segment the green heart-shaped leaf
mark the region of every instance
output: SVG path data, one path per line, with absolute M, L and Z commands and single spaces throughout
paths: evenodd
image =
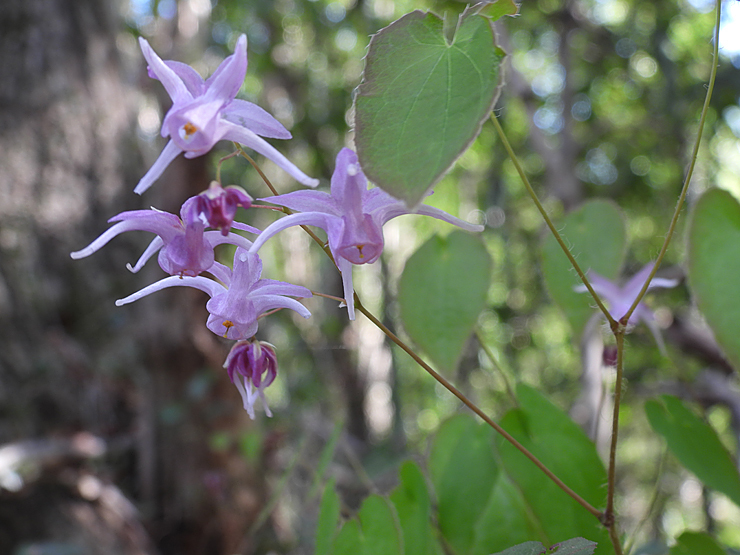
M 408 334 L 441 369 L 454 370 L 467 340 L 485 303 L 491 277 L 492 261 L 479 236 L 457 231 L 445 237 L 433 236 L 416 251 L 407 262 L 399 283 L 399 301 L 401 318 Z
M 658 401 L 650 400 L 645 403 L 645 410 L 650 424 L 654 431 L 664 437 L 671 451 L 685 467 L 695 474 L 702 482 L 711 488 L 723 493 L 740 506 L 740 475 L 730 455 L 712 427 L 687 408 L 678 398 L 664 394 Z
M 627 243 L 625 221 L 621 211 L 613 202 L 601 200 L 588 201 L 555 224 L 583 272 L 594 271 L 606 278 L 613 279 L 618 277 L 625 256 Z M 574 287 L 582 283 L 561 248 L 549 232 L 543 243 L 542 252 L 542 272 L 546 286 L 555 303 L 563 310 L 575 333 L 576 337 L 580 337 L 587 322 L 594 313 L 594 301 L 590 294 L 574 292 Z
M 695 205 L 689 225 L 688 240 L 688 273 L 690 286 L 698 306 L 728 359 L 736 369 L 740 369 L 740 284 L 740 205 L 730 193 L 716 188 L 706 192 Z
M 369 46 L 364 73 L 355 101 L 355 141 L 360 162 L 364 172 L 377 186 L 411 206 L 418 204 L 426 194 L 477 136 L 484 120 L 489 116 L 498 95 L 499 85 L 499 69 L 504 53 L 497 45 L 490 18 L 470 12 L 463 13 L 451 41 L 445 37 L 445 22 L 435 14 L 415 11 L 404 16 L 373 36 Z

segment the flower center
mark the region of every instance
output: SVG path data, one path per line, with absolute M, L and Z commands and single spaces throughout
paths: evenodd
M 195 125 L 189 122 L 184 125 L 182 129 L 184 132 L 185 137 L 183 138 L 188 139 L 199 130 L 198 129 Z
M 228 335 L 229 329 L 235 325 L 234 323 L 229 320 L 225 320 L 223 323 L 223 327 L 224 326 L 226 330 L 224 334 L 223 335 L 224 338 L 228 339 Z

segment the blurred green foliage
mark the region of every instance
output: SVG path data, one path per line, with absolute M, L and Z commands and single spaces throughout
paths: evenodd
M 517 16 L 497 23 L 498 38 L 509 55 L 504 87 L 496 113 L 550 214 L 557 219 L 588 198 L 604 198 L 615 202 L 626 216 L 628 246 L 624 274 L 629 275 L 656 256 L 674 209 L 693 142 L 710 67 L 711 4 L 700 0 L 527 0 Z M 326 187 L 339 148 L 352 144 L 352 97 L 359 82 L 369 36 L 412 9 L 432 9 L 438 13 L 460 13 L 466 4 L 457 1 L 365 0 L 213 0 L 207 24 L 207 56 L 218 58 L 228 55 L 238 34 L 246 31 L 249 41 L 249 69 L 241 95 L 270 111 L 290 129 L 295 139 L 276 146 Z M 483 239 L 495 264 L 486 306 L 478 321 L 482 336 L 506 373 L 537 388 L 562 410 L 572 406 L 580 392 L 581 363 L 577 337 L 563 313 L 551 301 L 541 279 L 542 221 L 490 126 L 485 125 L 480 136 L 436 188 L 428 203 L 462 217 L 487 223 Z M 394 465 L 406 451 L 424 451 L 430 433 L 460 405 L 402 352 L 384 344 L 360 321 L 347 327 L 346 314 L 329 301 L 314 299 L 308 304 L 315 317 L 306 324 L 281 315 L 264 324 L 264 337 L 278 346 L 281 376 L 267 393 L 276 418 L 256 426 L 300 432 L 294 423 L 316 412 L 331 422 L 345 418 L 344 381 L 327 361 L 343 348 L 367 379 L 370 394 L 378 383 L 393 391 L 379 406 L 390 413 L 390 425 L 366 407 L 374 448 L 363 461 L 373 478 Z M 633 530 L 644 520 L 637 542 L 675 537 L 685 530 L 712 527 L 727 545 L 740 548 L 740 511 L 694 483 L 673 458 L 660 463 L 663 448 L 642 414 L 645 393 L 667 382 L 691 381 L 706 364 L 669 344 L 669 357 L 661 357 L 646 329 L 638 328 L 628 337 L 626 373 L 629 382 L 622 411 L 623 439 L 619 455 L 620 518 L 625 530 Z M 723 55 L 689 200 L 710 186 L 720 186 L 737 196 L 740 191 L 738 168 L 740 125 L 738 58 Z M 409 215 L 386 225 L 386 251 L 381 263 L 354 271 L 357 291 L 367 307 L 398 329 L 397 283 L 406 259 L 434 233 L 449 233 L 449 225 Z M 263 248 L 266 274 L 336 295 L 342 291 L 330 262 L 298 229 Z M 489 414 L 499 417 L 512 407 L 498 370 L 472 341 L 452 379 Z M 666 326 L 675 318 L 694 318 L 687 289 L 682 286 L 647 300 Z M 269 194 L 253 168 L 233 159 L 223 166 L 223 182 L 243 184 L 254 198 Z M 663 266 L 681 267 L 685 258 L 683 218 Z M 163 15 L 157 15 L 166 1 L 148 3 L 149 18 L 131 19 L 136 32 L 152 32 Z M 390 355 L 391 372 L 374 378 L 362 350 Z M 730 434 L 728 411 L 717 407 L 710 415 L 724 437 Z M 247 220 L 260 228 L 273 219 L 266 211 L 251 210 Z M 267 166 L 265 170 L 283 192 L 291 185 L 284 177 Z M 252 457 L 258 452 L 245 435 L 241 448 Z M 213 439 L 212 448 L 221 449 L 225 438 Z M 656 485 L 657 468 L 665 473 Z M 214 171 L 219 155 L 211 156 Z

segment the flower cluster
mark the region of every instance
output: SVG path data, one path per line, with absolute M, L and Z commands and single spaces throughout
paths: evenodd
M 310 311 L 293 297 L 310 298 L 313 293 L 303 286 L 262 278 L 262 261 L 257 253 L 264 242 L 286 228 L 297 225 L 313 225 L 325 230 L 329 249 L 342 276 L 345 302 L 350 320 L 354 318 L 352 266 L 376 262 L 384 247 L 382 226 L 391 219 L 407 213 L 425 214 L 471 231 L 482 231 L 482 226 L 473 225 L 427 205 L 410 212 L 405 204 L 379 189 L 370 189 L 355 152 L 345 147 L 338 154 L 329 192 L 298 191 L 261 200 L 296 212 L 278 220 L 262 231 L 234 220 L 238 208 L 250 209 L 253 199 L 239 187 L 224 187 L 213 181 L 205 192 L 185 200 L 178 215 L 153 209 L 122 212 L 109 220 L 113 225 L 85 248 L 71 254 L 74 259 L 90 256 L 123 232 L 141 230 L 156 235 L 135 264 L 126 267 L 137 273 L 155 253 L 160 266 L 168 276 L 115 303 L 119 307 L 168 287 L 192 287 L 208 294 L 206 327 L 216 335 L 235 342 L 223 366 L 241 395 L 246 412 L 254 419 L 254 403 L 260 398 L 266 414 L 270 416 L 263 390 L 273 382 L 278 371 L 274 346 L 256 339 L 259 318 L 276 309 L 290 309 L 309 319 Z M 161 155 L 133 190 L 140 194 L 149 188 L 181 151 L 188 158 L 204 155 L 221 139 L 238 142 L 267 157 L 304 185 L 315 187 L 319 181 L 308 177 L 261 137 L 287 139 L 292 136 L 279 122 L 257 105 L 236 98 L 247 69 L 246 36 L 238 38 L 234 54 L 226 58 L 206 81 L 187 64 L 161 60 L 143 38 L 139 40 L 151 76 L 161 82 L 172 99 L 172 106 L 163 120 L 161 134 L 170 138 Z M 231 267 L 218 262 L 213 250 L 220 244 L 230 244 L 236 249 Z M 258 235 L 254 243 L 232 229 Z

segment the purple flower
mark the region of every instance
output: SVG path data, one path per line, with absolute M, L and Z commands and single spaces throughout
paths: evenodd
M 139 39 L 143 55 L 147 59 L 149 75 L 162 83 L 173 102 L 162 123 L 161 135 L 170 139 L 157 160 L 133 190 L 140 195 L 162 174 L 167 166 L 183 151 L 186 158 L 192 158 L 206 154 L 219 140 L 229 140 L 241 143 L 270 159 L 304 185 L 316 186 L 318 181 L 307 176 L 261 137 L 288 139 L 292 136 L 279 122 L 264 110 L 255 104 L 235 98 L 244 80 L 247 68 L 246 35 L 241 35 L 237 42 L 234 54 L 226 58 L 206 82 L 191 66 L 178 62 L 161 60 L 144 38 Z
M 310 318 L 310 312 L 301 303 L 284 295 L 300 297 L 312 297 L 312 292 L 304 287 L 274 280 L 261 279 L 262 263 L 258 255 L 249 252 L 244 248 L 238 247 L 234 256 L 233 271 L 222 265 L 218 274 L 212 272 L 222 283 L 203 276 L 189 277 L 181 277 L 173 276 L 162 279 L 127 297 L 116 301 L 117 306 L 128 304 L 157 291 L 170 287 L 187 286 L 202 290 L 211 297 L 206 306 L 210 314 L 207 323 L 208 330 L 227 339 L 240 340 L 251 338 L 258 331 L 258 317 L 271 309 L 284 308 L 292 309 L 305 318 Z
M 645 283 L 653 268 L 654 263 L 649 263 L 631 278 L 621 287 L 614 282 L 592 271 L 588 272 L 588 278 L 595 292 L 605 301 L 610 314 L 615 320 L 619 320 L 626 314 Z M 660 331 L 653 312 L 641 301 L 631 315 L 627 325 L 632 326 L 641 321 L 646 324 L 655 338 L 662 352 L 665 350 Z M 648 291 L 657 288 L 668 288 L 675 287 L 679 280 L 654 277 L 648 287 Z M 575 292 L 587 292 L 585 285 L 581 284 L 574 287 Z
M 71 253 L 73 259 L 84 258 L 96 252 L 116 236 L 127 231 L 142 230 L 158 235 L 150 244 L 134 266 L 128 265 L 128 269 L 135 273 L 157 252 L 160 267 L 170 275 L 183 276 L 195 276 L 210 269 L 219 274 L 220 265 L 214 262 L 214 249 L 217 245 L 226 243 L 248 248 L 252 243 L 240 235 L 231 232 L 205 231 L 206 223 L 200 211 L 199 196 L 186 200 L 181 209 L 181 217 L 154 209 L 123 212 L 111 218 L 108 222 L 119 222 L 106 231 L 84 249 Z M 257 229 L 240 223 L 239 228 L 255 233 L 260 233 Z
M 382 227 L 386 222 L 400 215 L 412 213 L 426 215 L 451 223 L 469 231 L 482 231 L 483 226 L 471 224 L 450 215 L 439 209 L 423 205 L 411 211 L 400 201 L 378 188 L 367 190 L 368 182 L 358 163 L 357 155 L 350 149 L 344 148 L 339 152 L 331 182 L 331 192 L 309 191 L 298 191 L 261 200 L 286 207 L 299 213 L 279 219 L 263 231 L 250 250 L 255 253 L 270 237 L 289 227 L 297 225 L 314 225 L 326 231 L 331 252 L 342 275 L 345 299 L 350 319 L 355 319 L 352 277 L 352 265 L 372 263 L 378 259 L 384 247 Z
M 264 396 L 264 389 L 274 381 L 277 373 L 277 361 L 273 345 L 253 339 L 239 341 L 232 348 L 224 364 L 232 383 L 236 386 L 242 397 L 244 408 L 252 419 L 255 419 L 254 404 L 257 398 L 261 398 L 264 410 L 268 417 L 272 415 Z
M 222 235 L 227 236 L 234 223 L 234 219 L 238 206 L 247 209 L 251 206 L 252 198 L 239 186 L 229 186 L 224 188 L 216 181 L 212 181 L 208 190 L 195 197 L 197 203 L 196 212 L 206 220 L 211 228 L 220 229 Z M 242 224 L 237 224 L 237 229 Z

